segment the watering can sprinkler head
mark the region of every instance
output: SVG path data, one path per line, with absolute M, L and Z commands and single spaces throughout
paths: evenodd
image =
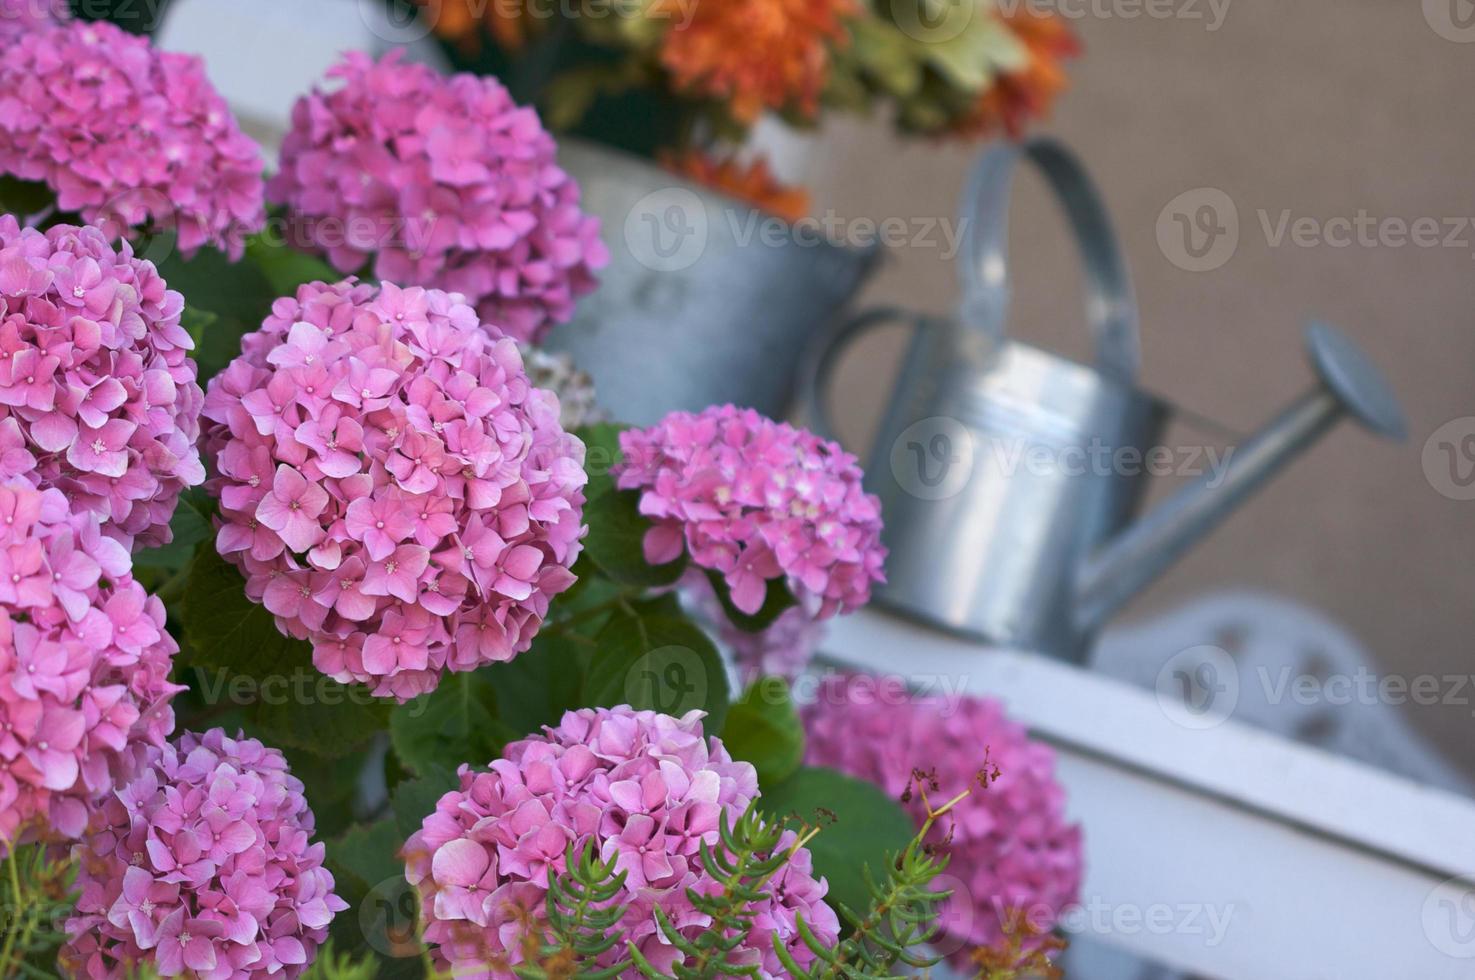
M 1298 398 L 1257 433 L 1235 448 L 1225 472 L 1205 476 L 1184 488 L 1085 558 L 1076 582 L 1076 628 L 1090 636 L 1125 603 L 1150 584 L 1268 480 L 1347 415 L 1372 432 L 1401 442 L 1406 438 L 1407 426 L 1399 402 L 1380 372 L 1345 334 L 1329 324 L 1313 321 L 1305 331 L 1306 348 L 1319 382 Z
M 1321 387 L 1337 401 L 1338 407 L 1373 433 L 1402 443 L 1407 437 L 1407 423 L 1396 396 L 1382 374 L 1361 350 L 1338 328 L 1320 321 L 1314 321 L 1306 327 L 1305 337 L 1308 354 L 1318 375 Z

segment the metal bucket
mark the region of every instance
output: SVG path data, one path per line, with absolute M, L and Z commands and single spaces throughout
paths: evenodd
M 791 225 L 742 203 L 681 179 L 640 158 L 581 141 L 562 140 L 559 163 L 581 184 L 584 209 L 600 217 L 611 260 L 596 291 L 581 301 L 573 321 L 550 332 L 546 347 L 567 352 L 593 377 L 601 405 L 619 421 L 646 425 L 674 410 L 694 411 L 728 401 L 780 419 L 791 409 L 800 354 L 858 290 L 874 266 L 879 249 L 854 249 L 824 239 L 817 225 Z

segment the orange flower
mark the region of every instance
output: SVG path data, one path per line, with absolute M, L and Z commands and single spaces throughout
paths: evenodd
M 856 12 L 855 0 L 695 0 L 697 7 L 688 24 L 670 27 L 663 38 L 660 62 L 673 76 L 675 86 L 701 95 L 729 100 L 734 118 L 751 124 L 765 108 L 780 109 L 795 105 L 807 115 L 813 115 L 830 66 L 829 45 L 847 40 L 842 20 Z M 652 16 L 676 16 L 676 0 L 659 0 Z
M 1019 138 L 1028 122 L 1048 115 L 1057 96 L 1068 87 L 1068 79 L 1062 63 L 1064 59 L 1076 56 L 1081 52 L 1080 42 L 1067 23 L 1056 15 L 1025 12 L 1021 9 L 1013 13 L 1000 13 L 1001 17 L 1029 51 L 1029 63 L 1021 70 L 1001 74 L 957 125 L 958 131 L 968 136 L 984 136 L 1002 127 L 1012 138 Z
M 765 159 L 759 156 L 745 166 L 734 156 L 715 158 L 695 149 L 678 155 L 663 152 L 660 161 L 665 168 L 698 184 L 724 193 L 793 224 L 809 213 L 809 195 L 803 188 L 782 184 L 772 174 Z

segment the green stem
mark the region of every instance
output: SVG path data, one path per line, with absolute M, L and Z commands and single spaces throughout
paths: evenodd
M 15 915 L 22 915 L 23 899 L 17 866 L 17 858 L 14 845 L 7 839 L 0 836 L 0 846 L 5 852 L 4 862 L 8 868 L 13 897 Z M 0 969 L 9 968 L 17 937 L 15 929 L 7 929 L 4 947 L 0 951 Z
M 23 965 L 26 952 L 29 948 L 32 935 L 38 922 L 38 916 L 28 912 L 25 917 L 25 926 L 21 935 L 16 952 L 16 967 Z

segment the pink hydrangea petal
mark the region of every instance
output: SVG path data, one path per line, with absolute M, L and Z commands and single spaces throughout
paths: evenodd
M 378 279 L 422 283 L 464 295 L 483 321 L 517 340 L 538 341 L 555 324 L 571 318 L 575 299 L 595 287 L 595 272 L 609 261 L 597 219 L 581 212 L 579 186 L 556 165 L 554 142 L 532 113 L 518 107 L 496 79 L 462 74 L 448 78 L 423 65 L 404 62 L 396 52 L 377 61 L 353 52 L 331 70 L 332 90 L 314 90 L 294 106 L 293 125 L 283 142 L 281 168 L 267 186 L 272 199 L 287 206 L 294 235 L 346 274 L 361 269 L 372 252 Z M 424 318 L 427 305 L 390 294 L 387 312 L 392 322 L 411 326 Z M 494 490 L 476 485 L 471 499 L 486 502 Z
M 679 718 L 621 707 L 570 712 L 545 734 L 508 745 L 488 771 L 461 769 L 459 789 L 444 795 L 405 846 L 406 879 L 417 889 L 424 936 L 437 947 L 437 959 L 456 976 L 500 976 L 494 965 L 518 954 L 526 935 L 518 909 L 538 911 L 546 901 L 548 876 L 560 870 L 569 841 L 592 840 L 599 854 L 627 873 L 622 899 L 630 904 L 618 927 L 654 962 L 670 963 L 671 942 L 657 932 L 654 910 L 657 905 L 686 939 L 694 939 L 710 926 L 710 918 L 694 909 L 688 894 L 717 887 L 695 855 L 702 840 L 715 843 L 718 816 L 734 821 L 758 795 L 756 773 L 748 763 L 733 761 L 718 740 L 704 737 L 700 711 Z M 761 965 L 763 976 L 786 976 L 772 945 L 776 938 L 800 963 L 813 963 L 814 954 L 798 935 L 797 920 L 801 914 L 816 935 L 832 943 L 838 937 L 839 921 L 826 902 L 827 884 L 813 877 L 808 851 L 798 848 L 780 877 L 761 886 L 751 930 L 734 952 Z M 702 818 L 690 822 L 693 791 L 711 795 Z M 606 966 L 624 951 L 616 947 L 598 958 Z M 795 836 L 787 832 L 778 847 L 795 846 Z M 487 858 L 495 844 L 498 861 Z
M 649 429 L 621 432 L 621 458 L 611 470 L 619 488 L 640 491 L 638 510 L 654 522 L 643 541 L 644 555 L 651 564 L 675 560 L 685 551 L 694 565 L 722 575 L 734 606 L 750 615 L 762 608 L 770 581 L 782 580 L 799 601 L 804 625 L 861 607 L 869 601 L 872 584 L 884 581 L 879 499 L 863 491 L 860 467 L 837 444 L 745 409 L 723 404 L 696 413 L 674 412 Z M 791 663 L 785 671 L 791 673 L 803 663 Z
M 114 246 L 100 229 L 59 225 L 44 232 L 20 228 L 13 216 L 0 216 L 0 263 L 22 256 L 49 274 L 23 282 L 14 265 L 0 283 L 0 309 L 8 309 L 0 335 L 0 425 L 0 468 L 8 475 L 22 473 L 37 487 L 64 487 L 72 504 L 104 520 L 107 533 L 128 547 L 161 544 L 169 539 L 169 518 L 183 490 L 205 479 L 196 447 L 202 394 L 196 382 L 196 365 L 174 336 L 183 302 L 167 288 L 152 264 L 134 257 L 128 246 Z M 106 302 L 105 328 L 94 318 L 79 313 L 92 302 Z M 9 169 L 5 164 L 9 135 L 0 129 L 0 172 Z M 0 65 L 0 92 L 11 64 Z M 66 358 L 40 353 L 59 350 Z
M 310 284 L 277 303 L 260 330 L 243 338 L 242 355 L 213 379 L 204 401 L 206 448 L 220 475 L 207 486 L 221 501 L 217 549 L 247 575 L 247 593 L 267 605 L 282 632 L 311 641 L 315 662 L 339 680 L 366 683 L 376 695 L 406 700 L 435 687 L 441 673 L 509 659 L 529 648 L 554 595 L 571 586 L 582 535 L 583 445 L 560 427 L 552 395 L 529 385 L 515 342 L 498 338 L 457 295 L 384 283 L 375 288 L 352 281 Z M 319 462 L 337 451 L 353 461 L 340 479 Z
M 948 873 L 962 881 L 941 920 L 955 965 L 966 967 L 970 950 L 982 945 L 995 946 L 1005 938 L 1001 916 L 1026 908 L 1032 918 L 1057 915 L 1077 900 L 1083 868 L 1080 828 L 1067 822 L 1064 792 L 1055 780 L 1053 750 L 1029 738 L 1022 725 L 1009 719 L 997 701 L 965 697 L 954 700 L 914 697 L 899 680 L 837 675 L 825 678 L 812 705 L 805 707 L 806 764 L 830 767 L 876 784 L 893 798 L 901 798 L 917 767 L 924 767 L 944 797 L 972 786 L 973 792 L 953 809 L 947 827 L 935 827 L 929 842 L 943 849 L 949 860 Z M 999 770 L 983 791 L 976 784 L 986 746 L 989 770 Z M 908 809 L 919 824 L 926 816 L 918 794 L 906 796 Z M 1026 949 L 1037 949 L 1043 937 L 1028 940 Z
M 35 490 L 24 477 L 0 481 L 0 564 L 4 570 L 4 587 L 0 587 L 0 741 L 0 803 L 0 841 L 39 836 L 56 841 L 81 834 L 90 808 L 129 774 L 147 746 L 161 744 L 174 724 L 168 703 L 178 689 L 167 680 L 176 646 L 163 628 L 163 609 L 130 577 L 128 556 L 118 543 L 103 536 L 97 517 L 85 510 L 72 510 L 61 490 Z
M 265 226 L 264 193 L 259 149 L 240 129 L 220 94 L 212 87 L 198 58 L 155 49 L 146 37 L 134 36 L 111 24 L 75 21 L 66 14 L 44 30 L 19 27 L 7 12 L 0 19 L 0 39 L 6 43 L 6 57 L 0 64 L 0 118 L 0 171 L 44 182 L 57 194 L 60 210 L 79 212 L 84 220 L 115 238 L 130 226 L 175 229 L 179 248 L 188 254 L 209 243 L 239 259 L 247 235 Z M 67 306 L 102 318 L 118 294 L 113 280 L 88 274 L 58 276 L 68 286 Z M 35 269 L 28 277 L 17 262 L 0 262 L 0 293 L 44 290 L 48 284 Z M 189 336 L 177 326 L 177 307 L 166 339 L 173 348 L 188 348 Z M 33 13 L 45 6 L 62 11 L 56 0 L 3 0 Z
M 203 734 L 183 733 L 177 740 L 149 750 L 141 770 L 94 811 L 82 845 L 89 859 L 79 862 L 77 906 L 66 926 L 68 940 L 59 960 L 79 976 L 78 964 L 142 962 L 152 965 L 163 975 L 258 977 L 296 975 L 314 958 L 334 914 L 347 906 L 334 893 L 334 877 L 323 867 L 324 845 L 310 842 L 315 823 L 300 781 L 292 777 L 281 753 L 249 738 L 232 739 L 218 728 Z M 147 860 L 141 865 L 133 853 L 135 842 L 146 838 Z M 120 976 L 112 968 L 84 975 Z

